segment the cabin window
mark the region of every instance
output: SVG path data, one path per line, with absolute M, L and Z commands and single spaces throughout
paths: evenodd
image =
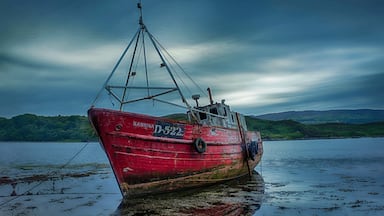
M 218 111 L 216 107 L 215 108 L 211 108 L 210 111 L 210 113 L 218 115 Z
M 206 113 L 199 112 L 199 116 L 200 120 L 204 120 L 208 118 L 207 117 Z

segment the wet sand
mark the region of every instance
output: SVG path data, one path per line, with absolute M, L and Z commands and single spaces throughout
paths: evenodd
M 97 169 L 90 170 L 90 166 L 71 167 L 71 172 L 65 172 L 59 175 L 50 175 L 42 174 L 24 175 L 17 178 L 0 177 L 0 209 L 3 215 L 135 215 L 192 215 L 196 216 L 203 215 L 384 215 L 384 201 L 383 196 L 384 184 L 373 177 L 365 176 L 353 176 L 347 175 L 341 170 L 331 173 L 338 181 L 333 180 L 326 169 L 322 171 L 323 177 L 329 180 L 319 179 L 312 182 L 308 179 L 302 178 L 301 174 L 292 171 L 283 178 L 271 178 L 267 176 L 271 181 L 265 181 L 259 173 L 254 172 L 251 180 L 248 176 L 220 184 L 206 187 L 187 190 L 132 199 L 128 199 L 123 201 L 110 168 L 105 164 L 96 164 Z
M 84 164 L 70 166 L 58 173 L 59 167 L 51 166 L 19 166 L 12 169 L 13 172 L 17 168 L 21 172 L 12 177 L 4 175 L 0 177 L 0 210 L 5 215 L 107 215 L 112 213 L 121 199 L 121 195 L 116 189 L 113 175 L 108 164 Z M 46 170 L 54 170 L 49 172 Z
M 85 152 L 78 160 L 62 169 L 62 163 L 52 163 L 53 158 L 34 164 L 27 160 L 21 162 L 8 160 L 0 164 L 0 215 L 146 215 L 308 215 L 384 215 L 384 151 L 382 147 L 384 139 L 349 139 L 345 140 L 326 140 L 265 142 L 265 152 L 262 163 L 257 167 L 252 179 L 247 177 L 208 187 L 126 200 L 122 203 L 122 198 L 111 169 L 103 154 L 97 156 L 99 145 L 91 146 L 89 152 Z M 63 145 L 59 144 L 50 151 Z
M 264 191 L 264 181 L 256 171 L 251 178 L 247 176 L 220 184 L 199 188 L 132 199 L 127 199 L 121 202 L 121 196 L 115 189 L 110 192 L 111 183 L 114 184 L 114 179 L 113 175 L 108 168 L 99 168 L 103 166 L 99 165 L 97 170 L 83 172 L 71 172 L 58 175 L 37 174 L 15 178 L 3 177 L 0 178 L 0 185 L 1 193 L 9 196 L 1 196 L 0 209 L 6 215 L 252 215 L 259 209 L 262 203 Z M 88 188 L 91 184 L 94 188 Z M 81 171 L 86 167 L 81 167 Z

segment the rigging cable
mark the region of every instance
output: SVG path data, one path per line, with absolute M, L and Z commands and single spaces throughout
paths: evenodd
M 149 83 L 148 73 L 147 60 L 146 52 L 145 41 L 145 34 L 143 34 L 142 39 L 143 54 L 144 62 L 145 72 L 146 78 L 147 92 L 147 96 L 150 96 Z
M 94 100 L 92 103 L 91 107 L 93 107 L 100 96 L 104 89 L 106 89 L 107 85 L 114 74 L 116 70 L 120 64 L 134 40 L 134 39 L 139 33 L 141 29 L 139 28 L 135 34 L 135 35 L 131 40 L 125 49 L 117 62 L 112 70 L 110 74 L 104 83 L 102 87 L 99 91 Z M 109 92 L 111 92 L 108 89 L 106 90 Z
M 191 107 L 186 99 L 184 95 L 180 89 L 178 84 L 175 79 L 173 74 L 170 70 L 169 66 L 166 63 L 164 57 L 160 51 L 152 34 L 151 35 L 146 28 L 146 31 L 154 47 L 160 58 L 167 70 L 169 75 L 171 78 L 177 90 L 178 91 L 183 103 L 187 106 L 188 109 L 192 108 Z
M 184 88 L 188 90 L 187 91 L 191 94 L 192 94 L 192 92 L 188 86 L 182 78 L 178 72 L 173 66 L 172 64 L 169 64 L 169 66 L 174 73 L 177 77 L 182 83 Z M 170 62 L 167 57 L 167 55 L 164 55 L 165 60 L 168 62 Z M 163 51 L 162 49 L 161 51 Z
M 140 36 L 142 32 L 142 30 L 141 28 L 137 36 L 135 45 L 132 58 L 130 65 L 129 71 L 125 85 L 126 86 L 127 86 L 132 72 L 133 61 L 134 63 L 136 53 L 139 40 Z M 121 96 L 121 101 L 124 102 L 127 89 L 125 88 L 124 87 L 122 98 Z M 124 103 L 120 103 L 120 111 L 122 110 L 123 106 Z
M 128 72 L 128 79 L 124 89 L 127 92 L 125 96 L 127 99 L 130 97 L 131 89 L 127 88 L 128 86 L 128 84 L 130 85 L 134 85 L 135 78 L 138 74 L 138 73 L 137 69 L 140 62 L 140 58 L 142 51 L 143 47 L 139 44 L 138 45 L 138 50 L 136 55 L 136 49 L 135 52 L 131 55 L 133 55 L 132 60 L 132 62 Z M 143 33 L 137 37 L 139 37 L 139 38 L 144 36 L 144 33 Z M 124 100 L 122 97 L 121 102 L 122 100 L 121 104 L 123 104 Z M 139 56 L 136 58 L 134 58 L 134 56 Z M 131 80 L 130 82 L 128 83 L 128 81 Z M 140 39 L 137 40 L 137 41 L 138 42 Z
M 193 84 L 206 96 L 208 96 L 205 91 L 201 89 L 201 88 L 192 78 L 181 66 L 174 58 L 160 43 L 152 34 L 152 37 L 161 48 L 172 60 L 180 69 L 187 77 L 189 79 L 190 79 Z

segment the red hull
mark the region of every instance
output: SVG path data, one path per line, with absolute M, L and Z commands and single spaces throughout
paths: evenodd
M 234 129 L 210 126 L 205 126 L 183 122 L 178 122 L 167 119 L 138 114 L 95 108 L 91 108 L 87 113 L 100 138 L 103 147 L 107 155 L 121 190 L 124 196 L 130 196 L 174 190 L 219 182 L 246 175 L 256 166 L 261 159 L 263 148 L 259 133 L 246 131 L 246 143 L 257 142 L 257 153 L 253 160 L 247 158 L 246 147 L 243 143 L 239 131 Z M 198 153 L 193 143 L 198 137 L 206 142 L 205 152 Z

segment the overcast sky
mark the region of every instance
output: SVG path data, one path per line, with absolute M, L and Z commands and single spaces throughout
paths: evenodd
M 384 0 L 245 0 L 143 0 L 144 19 L 147 27 L 184 67 L 192 77 L 198 76 L 204 85 L 210 85 L 217 98 L 225 98 L 234 110 L 247 114 L 259 114 L 295 110 L 363 109 L 384 109 Z M 28 113 L 43 115 L 85 115 L 95 96 L 133 34 L 137 29 L 138 13 L 135 0 L 96 1 L 92 0 L 0 0 L 0 116 L 7 117 Z

